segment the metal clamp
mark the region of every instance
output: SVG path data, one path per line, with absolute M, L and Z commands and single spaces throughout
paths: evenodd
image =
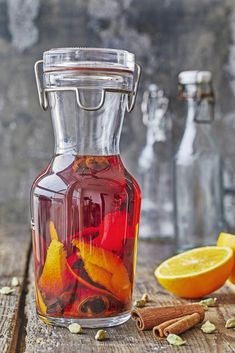
M 214 105 L 215 101 L 214 97 L 214 93 L 212 89 L 208 90 L 202 89 L 202 84 L 200 83 L 196 83 L 194 84 L 194 88 L 190 94 L 186 91 L 185 87 L 186 85 L 181 83 L 180 82 L 178 86 L 179 94 L 179 98 L 183 100 L 191 99 L 195 101 L 196 107 L 194 119 L 195 122 L 203 124 L 209 124 L 213 122 L 214 118 Z M 201 106 L 205 101 L 206 100 L 208 104 L 208 118 L 204 120 L 197 117 L 200 117 L 200 114 Z
M 48 104 L 47 92 L 53 92 L 70 91 L 75 92 L 76 100 L 79 107 L 84 110 L 89 111 L 96 111 L 103 107 L 105 100 L 105 96 L 106 92 L 117 92 L 125 94 L 128 94 L 127 107 L 127 111 L 130 112 L 132 111 L 135 105 L 140 76 L 141 74 L 141 69 L 139 65 L 135 63 L 136 71 L 136 80 L 134 85 L 133 92 L 126 90 L 122 89 L 118 89 L 102 88 L 101 91 L 101 96 L 100 101 L 98 105 L 93 107 L 88 107 L 82 104 L 80 96 L 80 89 L 77 87 L 63 87 L 47 88 L 43 88 L 39 76 L 39 65 L 43 64 L 43 60 L 40 60 L 35 63 L 34 67 L 34 71 L 35 75 L 38 94 L 39 100 L 40 105 L 43 110 L 47 110 L 49 103 Z M 90 89 L 87 86 L 86 89 Z
M 139 65 L 135 63 L 136 78 L 133 90 L 133 93 L 128 93 L 128 97 L 127 110 L 129 112 L 131 112 L 134 108 L 136 101 L 137 94 L 139 83 L 140 78 L 141 74 L 141 69 L 140 65 Z

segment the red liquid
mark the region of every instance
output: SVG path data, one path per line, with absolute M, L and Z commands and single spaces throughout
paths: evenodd
M 46 317 L 75 318 L 99 318 L 117 315 L 130 309 L 133 286 L 137 238 L 140 208 L 140 190 L 135 180 L 125 169 L 119 156 L 86 156 L 58 155 L 52 161 L 46 170 L 35 181 L 32 190 L 32 198 L 34 217 L 34 227 L 33 238 L 35 263 L 36 296 L 37 310 L 40 315 Z

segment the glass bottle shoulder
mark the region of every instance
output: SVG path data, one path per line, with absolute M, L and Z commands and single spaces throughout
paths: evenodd
M 185 131 L 182 138 L 175 156 L 175 161 L 176 163 L 188 165 L 193 163 L 197 160 L 209 159 L 215 156 L 219 156 L 219 150 L 216 144 L 216 140 L 214 135 L 212 126 L 209 124 L 200 124 L 194 123 L 186 127 Z
M 129 172 L 125 168 L 119 155 L 105 156 L 89 156 L 67 155 L 56 155 L 45 169 L 35 180 L 32 187 L 32 194 L 36 196 L 54 197 L 57 194 L 66 194 L 67 190 L 72 188 L 77 189 L 85 189 L 96 190 L 100 192 L 119 192 L 124 189 L 135 189 L 140 193 L 138 184 Z

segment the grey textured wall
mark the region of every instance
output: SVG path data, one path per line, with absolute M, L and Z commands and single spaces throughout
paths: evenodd
M 235 138 L 235 0 L 229 0 L 65 0 L 0 0 L 0 222 L 5 223 L 16 220 L 29 221 L 29 189 L 33 179 L 49 159 L 53 151 L 53 137 L 49 113 L 43 113 L 39 107 L 33 74 L 33 62 L 40 58 L 43 51 L 52 47 L 69 46 L 89 46 L 123 48 L 136 53 L 137 59 L 145 71 L 142 77 L 138 104 L 132 115 L 126 117 L 122 138 L 122 150 L 124 159 L 131 170 L 135 173 L 138 154 L 144 143 L 145 130 L 141 122 L 140 105 L 141 93 L 148 83 L 154 81 L 164 88 L 171 100 L 170 108 L 174 123 L 175 145 L 182 131 L 183 122 L 181 104 L 177 100 L 177 73 L 184 69 L 211 69 L 214 75 L 214 83 L 217 99 L 217 116 L 216 131 L 218 143 L 224 155 L 229 157 L 234 166 Z

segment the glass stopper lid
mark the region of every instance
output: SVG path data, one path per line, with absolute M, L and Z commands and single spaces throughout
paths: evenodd
M 180 84 L 191 84 L 210 83 L 212 80 L 212 75 L 210 71 L 203 71 L 191 70 L 189 71 L 184 71 L 179 74 L 178 79 Z
M 96 48 L 91 48 L 76 47 L 72 48 L 61 48 L 51 49 L 44 52 L 43 57 L 43 72 L 56 71 L 70 69 L 70 70 L 75 69 L 109 70 L 118 70 L 127 71 L 134 74 L 135 68 L 135 55 L 125 50 L 114 49 Z

